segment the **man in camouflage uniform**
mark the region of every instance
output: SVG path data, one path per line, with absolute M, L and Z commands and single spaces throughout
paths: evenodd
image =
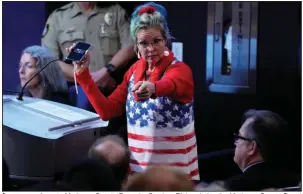
M 73 82 L 73 66 L 63 62 L 67 55 L 66 48 L 79 41 L 87 42 L 93 45 L 93 49 L 90 51 L 91 55 L 91 62 L 89 69 L 94 80 L 99 85 L 100 89 L 111 87 L 111 91 L 115 87 L 115 83 L 110 74 L 118 68 L 127 64 L 135 55 L 133 48 L 133 44 L 129 32 L 129 22 L 125 10 L 117 4 L 104 7 L 97 6 L 95 2 L 72 2 L 57 9 L 50 15 L 46 23 L 42 39 L 42 45 L 52 50 L 57 57 L 63 59 L 59 63 L 67 81 Z
M 50 15 L 46 23 L 42 39 L 42 45 L 51 49 L 58 58 L 62 59 L 59 64 L 65 76 L 65 79 L 72 84 L 74 80 L 73 75 L 74 70 L 72 65 L 63 62 L 67 55 L 66 48 L 79 41 L 90 43 L 93 47 L 90 53 L 91 62 L 89 69 L 94 80 L 105 95 L 109 95 L 116 86 L 116 82 L 111 76 L 113 72 L 116 77 L 122 81 L 121 71 L 116 71 L 116 69 L 123 69 L 135 55 L 133 47 L 133 43 L 130 36 L 130 25 L 126 11 L 118 4 L 108 5 L 104 2 L 97 3 L 95 2 L 72 2 L 57 9 Z M 126 124 L 126 120 L 124 115 L 110 121 L 108 132 L 113 133 L 117 133 L 125 137 L 126 130 L 124 124 Z M 94 111 L 83 91 L 79 87 L 79 94 L 77 97 L 77 106 L 90 111 Z M 73 85 L 70 89 L 75 90 Z M 100 4 L 103 6 L 96 6 Z

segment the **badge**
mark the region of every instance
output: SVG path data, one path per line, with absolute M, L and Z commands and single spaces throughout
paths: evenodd
M 101 25 L 101 32 L 102 34 L 106 32 L 105 31 L 104 24 L 103 23 L 99 25 Z
M 106 13 L 104 17 L 105 23 L 110 26 L 111 26 L 113 22 L 113 14 L 111 13 Z
M 44 38 L 48 32 L 49 30 L 49 24 L 46 24 L 46 25 L 43 31 L 42 38 Z

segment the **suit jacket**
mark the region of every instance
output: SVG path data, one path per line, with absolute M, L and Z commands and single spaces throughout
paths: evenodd
M 298 185 L 300 180 L 300 176 L 291 172 L 284 168 L 272 167 L 274 166 L 264 162 L 252 166 L 248 168 L 245 172 L 240 175 L 235 176 L 230 178 L 225 181 L 226 188 L 230 191 L 258 191 L 269 188 L 280 188 L 294 186 Z

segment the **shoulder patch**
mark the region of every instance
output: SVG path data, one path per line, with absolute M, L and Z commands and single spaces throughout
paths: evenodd
M 44 38 L 48 32 L 49 30 L 49 24 L 46 24 L 45 28 L 44 29 L 42 34 L 42 38 Z

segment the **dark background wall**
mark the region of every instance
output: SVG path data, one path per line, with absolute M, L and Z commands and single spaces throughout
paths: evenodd
M 168 9 L 168 21 L 169 27 L 177 41 L 183 42 L 184 50 L 183 56 L 184 62 L 191 66 L 194 74 L 195 88 L 195 105 L 196 127 L 199 153 L 206 152 L 233 146 L 233 133 L 239 129 L 243 112 L 249 108 L 266 109 L 278 112 L 290 123 L 291 131 L 296 137 L 296 149 L 290 150 L 296 155 L 301 155 L 301 2 L 259 2 L 258 58 L 257 63 L 257 91 L 255 95 L 226 94 L 212 93 L 208 92 L 206 80 L 206 37 L 207 15 L 207 2 L 160 2 Z M 45 2 L 45 8 L 43 2 L 13 2 L 17 4 L 35 6 L 39 8 L 37 12 L 30 11 L 21 14 L 22 9 L 19 14 L 14 7 L 14 14 L 8 12 L 8 2 L 3 2 L 3 48 L 7 48 L 3 50 L 4 78 L 4 88 L 9 88 L 15 86 L 15 74 L 11 66 L 18 57 L 21 50 L 25 45 L 39 43 L 42 31 L 41 22 L 44 23 L 49 14 L 55 9 L 65 4 L 67 2 Z M 136 5 L 143 2 L 122 2 L 120 3 L 130 14 Z M 28 21 L 31 17 L 36 22 L 29 22 L 25 24 L 13 22 L 12 17 Z M 29 33 L 28 28 L 34 29 L 36 33 Z M 14 37 L 11 32 L 19 31 Z
M 210 93 L 207 89 L 206 76 L 206 48 L 207 14 L 207 2 L 160 2 L 167 8 L 168 14 L 168 24 L 173 36 L 179 41 L 183 43 L 184 51 L 183 56 L 184 62 L 191 66 L 194 73 L 195 89 L 195 105 L 196 129 L 199 147 L 199 152 L 207 152 L 233 146 L 233 133 L 238 131 L 244 111 L 251 108 L 260 109 L 267 109 L 278 112 L 290 123 L 292 132 L 297 137 L 296 142 L 297 150 L 291 150 L 296 154 L 301 154 L 301 45 L 301 2 L 259 2 L 259 19 L 257 73 L 257 91 L 255 95 L 250 95 Z M 134 8 L 143 2 L 120 2 L 130 15 Z M 46 12 L 50 12 L 59 6 L 54 3 L 46 3 Z
M 259 10 L 257 74 L 257 91 L 255 95 L 242 95 L 211 93 L 207 91 L 206 74 L 206 42 L 207 2 L 176 2 L 172 3 L 165 3 L 168 10 L 168 24 L 175 37 L 179 40 L 184 43 L 184 60 L 192 69 L 194 73 L 195 87 L 195 105 L 196 129 L 199 141 L 199 152 L 205 152 L 219 149 L 233 145 L 232 134 L 239 129 L 242 116 L 244 111 L 251 108 L 262 109 L 267 109 L 278 112 L 281 115 L 289 122 L 292 132 L 296 138 L 295 144 L 296 150 L 291 150 L 296 156 L 301 154 L 301 55 L 300 51 L 301 43 L 301 2 L 259 2 Z M 302 163 L 298 160 L 298 167 Z
M 18 67 L 21 53 L 24 48 L 28 46 L 36 44 L 40 45 L 40 40 L 44 26 L 45 20 L 45 2 L 2 2 L 2 41 L 3 71 L 3 89 L 8 90 L 16 91 L 19 83 L 18 72 Z

